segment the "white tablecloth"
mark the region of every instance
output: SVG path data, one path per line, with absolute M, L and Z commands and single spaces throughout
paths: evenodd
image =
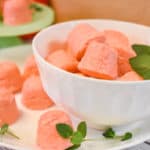
M 124 150 L 150 150 L 150 145 L 144 143 L 139 145 L 138 145 L 134 147 L 127 149 Z M 0 150 L 11 150 L 13 149 L 2 148 L 1 146 Z

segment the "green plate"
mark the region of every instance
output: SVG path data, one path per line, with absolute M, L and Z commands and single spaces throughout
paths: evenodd
M 54 13 L 53 9 L 47 6 L 37 3 L 35 4 L 42 9 L 40 10 L 42 11 L 36 11 L 33 15 L 33 21 L 30 23 L 18 26 L 10 26 L 4 25 L 2 21 L 0 23 L 0 37 L 12 36 L 16 36 L 28 34 L 32 33 L 37 32 L 53 23 L 54 19 Z

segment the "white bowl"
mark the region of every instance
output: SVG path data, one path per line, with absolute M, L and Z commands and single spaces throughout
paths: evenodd
M 44 88 L 48 95 L 54 100 L 56 104 L 63 106 L 69 113 L 73 114 L 81 119 L 86 121 L 91 124 L 95 127 L 104 126 L 114 126 L 123 125 L 137 121 L 138 121 L 150 115 L 150 81 L 125 82 L 121 81 L 110 81 L 91 78 L 85 77 L 81 77 L 77 75 L 64 71 L 46 62 L 43 58 L 47 55 L 48 43 L 52 40 L 65 40 L 68 34 L 73 27 L 77 24 L 85 22 L 90 24 L 100 30 L 107 29 L 113 29 L 118 30 L 125 33 L 129 38 L 132 43 L 143 43 L 150 44 L 150 28 L 140 25 L 129 23 L 110 20 L 80 20 L 78 21 L 72 21 L 54 25 L 42 31 L 34 38 L 33 43 L 33 48 L 35 57 L 38 65 Z

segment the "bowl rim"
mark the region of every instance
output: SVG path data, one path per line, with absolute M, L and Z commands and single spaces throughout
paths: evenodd
M 110 84 L 115 85 L 121 85 L 119 84 L 128 85 L 137 85 L 150 84 L 150 80 L 131 81 L 112 80 L 107 80 L 95 78 L 83 76 L 76 75 L 75 73 L 72 73 L 59 68 L 47 62 L 39 53 L 36 49 L 36 44 L 41 35 L 42 34 L 43 34 L 49 30 L 56 27 L 60 25 L 65 25 L 73 23 L 89 22 L 94 21 L 99 21 L 119 23 L 131 25 L 134 25 L 141 28 L 141 27 L 146 29 L 149 30 L 150 30 L 150 27 L 149 27 L 145 25 L 129 22 L 116 20 L 110 19 L 81 19 L 77 20 L 67 21 L 64 22 L 55 24 L 48 27 L 42 30 L 33 38 L 32 45 L 33 52 L 35 56 L 35 60 L 37 55 L 39 60 L 40 58 L 40 62 L 45 63 L 43 64 L 48 65 L 53 69 L 67 76 L 71 76 L 70 77 L 79 79 L 84 80 L 88 82 L 91 81 L 91 82 L 102 83 Z

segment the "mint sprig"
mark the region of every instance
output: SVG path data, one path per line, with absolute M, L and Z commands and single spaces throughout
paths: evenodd
M 21 139 L 11 131 L 10 132 L 9 125 L 7 124 L 5 124 L 1 126 L 0 131 L 0 136 L 2 136 L 6 135 L 6 134 L 11 136 L 17 139 Z
M 57 124 L 56 127 L 57 130 L 60 135 L 64 138 L 70 138 L 72 136 L 73 132 L 72 126 L 71 128 L 70 126 L 66 124 L 60 123 L 61 124 Z
M 150 78 L 150 55 L 142 54 L 143 55 L 139 55 L 135 57 L 130 59 L 129 61 L 133 69 L 146 80 L 149 80 Z
M 132 137 L 132 133 L 131 132 L 127 132 L 120 136 L 121 135 L 116 135 L 116 133 L 112 128 L 108 128 L 103 134 L 104 137 L 110 139 L 120 139 L 121 141 L 125 141 L 131 139 Z
M 128 132 L 126 133 L 122 136 L 121 141 L 125 141 L 131 139 L 133 135 L 131 134 L 133 133 Z
M 149 80 L 150 78 L 150 46 L 146 45 L 145 45 L 136 44 L 132 45 L 133 50 L 136 52 L 137 56 L 129 59 L 129 63 L 130 61 L 131 66 L 135 72 L 136 72 L 146 80 Z
M 56 129 L 59 135 L 65 139 L 69 139 L 72 144 L 73 145 L 69 147 L 64 150 L 75 150 L 79 148 L 83 142 L 90 141 L 96 141 L 101 139 L 86 139 L 87 131 L 87 127 L 86 122 L 83 121 L 82 123 L 81 121 L 77 127 L 76 131 L 74 131 L 70 125 L 66 124 L 64 124 L 60 123 L 56 125 Z M 116 135 L 116 133 L 112 128 L 108 128 L 105 132 L 104 130 L 103 136 L 106 138 L 113 139 L 120 139 L 120 141 L 124 141 L 128 140 L 132 138 L 132 134 L 131 132 L 127 132 L 121 136 Z
M 9 128 L 8 124 L 6 124 L 2 125 L 2 127 L 0 129 L 0 135 L 4 135 L 8 132 L 8 128 Z
M 137 55 L 141 55 L 146 54 L 150 55 L 150 46 L 142 44 L 133 44 L 132 47 L 133 50 L 135 51 Z
M 66 139 L 70 139 L 70 141 L 72 144 L 73 145 L 65 150 L 74 150 L 80 147 L 82 143 L 83 142 L 84 142 L 87 132 L 87 127 L 86 122 L 82 122 L 77 126 L 77 130 L 75 131 L 73 131 L 72 127 L 70 125 L 64 124 L 61 123 L 56 125 L 57 132 L 58 132 L 60 136 Z
M 74 150 L 78 149 L 81 145 L 74 145 L 70 147 L 64 150 Z
M 110 138 L 111 139 L 115 137 L 115 132 L 112 128 L 108 128 L 103 134 L 104 137 L 106 138 Z
M 83 141 L 84 137 L 83 137 L 81 132 L 77 131 L 75 132 L 74 132 L 71 138 L 71 143 L 75 145 L 80 145 Z
M 77 131 L 81 133 L 84 138 L 86 137 L 87 131 L 87 127 L 86 122 L 81 122 L 77 127 Z

